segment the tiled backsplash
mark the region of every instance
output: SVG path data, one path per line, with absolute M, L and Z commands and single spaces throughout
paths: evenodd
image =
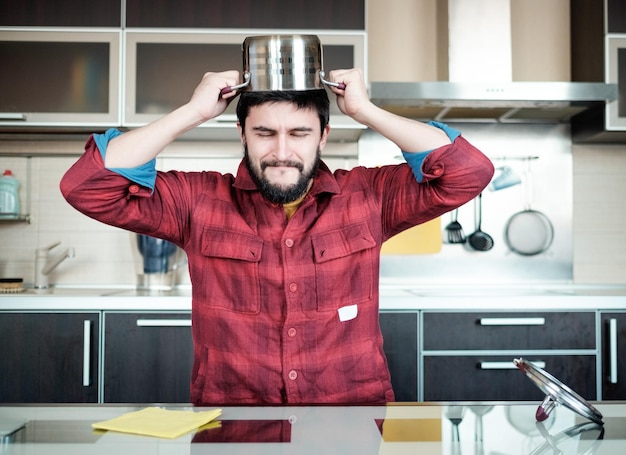
M 538 197 L 556 198 L 557 209 L 545 206 L 543 202 L 536 202 L 537 207 L 551 217 L 557 228 L 562 231 L 554 211 L 564 210 L 569 216 L 565 244 L 559 247 L 567 249 L 563 260 L 554 259 L 561 254 L 551 250 L 535 258 L 520 258 L 505 250 L 501 241 L 502 219 L 521 208 L 519 200 L 510 200 L 513 189 L 485 195 L 483 228 L 497 240 L 494 250 L 486 253 L 474 253 L 461 250 L 457 246 L 445 245 L 441 254 L 412 257 L 384 258 L 382 277 L 396 276 L 406 277 L 407 261 L 411 264 L 409 268 L 419 282 L 435 284 L 439 281 L 477 284 L 533 281 L 539 262 L 552 267 L 547 275 L 542 273 L 547 280 L 566 281 L 570 279 L 577 284 L 626 284 L 626 206 L 623 201 L 626 190 L 626 145 L 571 145 L 562 133 L 567 131 L 567 127 L 551 126 L 540 127 L 535 138 L 504 138 L 494 132 L 498 125 L 462 127 L 465 136 L 474 141 L 492 157 L 514 151 L 521 141 L 529 154 L 542 154 L 546 168 L 535 178 Z M 0 222 L 0 277 L 22 277 L 26 283 L 33 283 L 35 249 L 61 241 L 61 245 L 52 252 L 73 246 L 77 256 L 63 262 L 50 275 L 50 282 L 59 284 L 116 285 L 136 286 L 137 254 L 134 234 L 99 223 L 77 212 L 64 201 L 58 188 L 61 175 L 77 160 L 75 156 L 47 156 L 28 158 L 16 156 L 0 156 L 0 170 L 12 169 L 25 187 L 29 162 L 31 168 L 30 223 Z M 194 152 L 183 158 L 174 158 L 171 154 L 159 159 L 159 166 L 164 169 L 211 169 L 234 172 L 240 157 L 236 153 L 210 157 Z M 339 152 L 326 157 L 331 167 L 344 167 L 356 164 L 356 159 L 342 158 Z M 468 232 L 473 230 L 472 206 L 468 205 L 462 210 L 461 221 Z M 557 146 L 557 156 L 566 150 L 565 158 L 547 159 L 546 149 Z M 20 193 L 23 211 L 27 211 L 26 188 L 22 187 Z M 178 278 L 178 283 L 187 284 L 188 277 L 185 271 Z M 563 232 L 556 231 L 554 243 L 563 241 Z M 498 214 L 498 204 L 504 204 L 505 210 Z M 448 215 L 443 215 L 442 226 L 448 223 Z M 83 143 L 75 143 L 74 147 L 81 151 Z M 574 187 L 569 193 L 563 190 L 569 185 Z M 38 147 L 45 149 L 47 143 L 39 143 Z
M 136 273 L 141 272 L 135 234 L 97 222 L 79 213 L 64 200 L 59 189 L 59 183 L 63 174 L 76 160 L 77 156 L 37 156 L 30 158 L 15 156 L 0 156 L 0 169 L 11 169 L 22 184 L 20 195 L 23 213 L 27 211 L 27 173 L 30 165 L 30 212 L 31 224 L 0 221 L 0 277 L 23 278 L 26 284 L 34 283 L 35 250 L 61 241 L 61 245 L 51 251 L 51 255 L 71 246 L 75 249 L 75 257 L 64 261 L 49 274 L 49 282 L 53 284 L 74 285 L 137 285 Z M 183 152 L 180 158 L 167 153 L 158 160 L 158 168 L 163 169 L 196 170 L 207 169 L 235 173 L 241 157 L 241 145 L 228 143 L 225 152 L 217 154 L 213 151 L 198 153 L 199 143 L 189 143 L 189 153 Z M 332 144 L 325 152 L 325 161 L 332 167 L 350 167 L 356 164 L 356 144 L 349 145 Z M 178 273 L 177 284 L 189 284 L 188 270 L 184 266 Z M 70 144 L 73 150 L 82 150 L 83 143 Z M 51 143 L 50 148 L 59 148 L 58 144 Z M 45 149 L 45 144 L 37 144 L 39 148 Z

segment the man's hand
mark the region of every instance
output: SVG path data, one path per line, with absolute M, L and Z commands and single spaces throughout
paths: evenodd
M 337 104 L 341 112 L 346 115 L 361 123 L 365 123 L 367 116 L 367 110 L 373 106 L 369 99 L 364 79 L 363 73 L 361 69 L 340 69 L 329 72 L 329 80 L 345 84 L 345 88 L 343 89 L 336 87 L 330 86 L 330 88 L 337 96 Z
M 238 91 L 233 91 L 226 93 L 220 93 L 224 88 L 239 84 L 239 72 L 234 70 L 216 73 L 210 71 L 204 74 L 199 84 L 195 89 L 188 105 L 195 110 L 205 122 L 220 115 L 225 111 L 230 101 L 237 95 Z

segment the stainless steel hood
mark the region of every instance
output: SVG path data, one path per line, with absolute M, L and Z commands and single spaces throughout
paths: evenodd
M 575 115 L 592 108 L 602 109 L 607 101 L 616 100 L 618 93 L 616 84 L 571 82 L 416 82 L 372 82 L 370 86 L 371 99 L 377 105 L 387 110 L 406 117 L 422 120 L 434 120 L 446 122 L 460 121 L 465 122 L 552 123 L 567 122 Z
M 516 82 L 512 81 L 511 8 L 510 0 L 448 0 L 437 4 L 446 23 L 439 23 L 440 27 L 447 27 L 447 81 L 423 82 L 370 82 L 370 95 L 373 102 L 387 110 L 407 117 L 423 120 L 478 122 L 502 122 L 547 123 L 568 122 L 573 116 L 592 108 L 603 108 L 606 102 L 618 98 L 617 85 L 599 83 L 567 82 Z

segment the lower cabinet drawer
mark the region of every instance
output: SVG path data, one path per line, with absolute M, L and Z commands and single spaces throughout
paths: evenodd
M 511 356 L 424 356 L 424 379 L 423 383 L 424 401 L 469 401 L 488 400 L 541 401 L 544 396 L 543 392 L 513 364 Z M 596 400 L 596 357 L 592 355 L 567 355 L 565 356 L 522 356 L 532 362 L 545 362 L 539 366 L 587 400 Z
M 423 312 L 423 347 L 424 351 L 435 350 L 523 350 L 546 349 L 596 349 L 596 319 L 595 312 L 499 312 Z

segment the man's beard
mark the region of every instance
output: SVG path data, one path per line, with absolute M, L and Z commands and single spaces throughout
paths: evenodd
M 292 202 L 303 196 L 309 189 L 310 182 L 317 172 L 321 162 L 321 151 L 318 147 L 314 164 L 308 173 L 304 173 L 304 167 L 300 162 L 282 161 L 277 160 L 261 163 L 261 170 L 254 168 L 249 158 L 247 144 L 244 147 L 244 160 L 247 168 L 252 178 L 262 195 L 272 203 L 280 204 L 284 204 Z M 267 167 L 276 165 L 296 167 L 300 172 L 299 180 L 293 185 L 286 187 L 282 187 L 268 181 L 263 172 Z

